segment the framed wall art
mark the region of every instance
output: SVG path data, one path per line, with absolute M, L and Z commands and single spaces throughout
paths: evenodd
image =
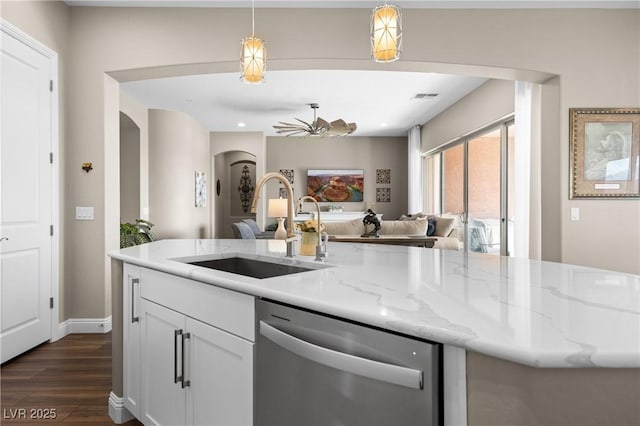
M 391 202 L 391 189 L 389 188 L 376 188 L 376 202 L 384 202 L 388 203 Z
M 640 198 L 640 108 L 570 108 L 570 198 Z
M 390 184 L 391 182 L 391 169 L 376 169 L 376 183 L 381 184 Z
M 207 198 L 207 187 L 206 172 L 201 172 L 195 171 L 195 207 L 202 207 L 206 206 Z
M 312 197 L 319 202 L 361 202 L 365 199 L 363 197 L 364 179 L 364 169 L 336 170 L 327 170 L 329 169 L 315 170 L 311 169 L 307 171 L 307 195 Z
M 294 183 L 294 170 L 292 169 L 280 169 L 279 172 L 281 174 L 288 180 L 291 185 L 295 184 Z

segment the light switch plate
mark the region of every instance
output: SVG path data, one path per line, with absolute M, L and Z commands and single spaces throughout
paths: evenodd
M 76 206 L 76 210 L 75 215 L 76 220 L 94 220 L 94 207 L 80 207 Z
M 576 207 L 572 207 L 574 208 L 571 208 L 571 221 L 579 221 L 580 219 L 580 209 Z

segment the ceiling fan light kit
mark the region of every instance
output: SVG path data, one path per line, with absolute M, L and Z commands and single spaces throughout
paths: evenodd
M 317 116 L 317 110 L 320 106 L 316 103 L 307 104 L 314 110 L 314 118 L 312 123 L 306 122 L 298 118 L 295 118 L 300 124 L 295 123 L 279 122 L 279 124 L 273 126 L 277 134 L 281 134 L 287 136 L 314 136 L 327 137 L 346 136 L 352 134 L 357 128 L 356 123 L 347 123 L 341 119 L 336 120 L 329 123 L 325 120 Z
M 395 5 L 385 3 L 384 5 L 376 7 L 372 12 L 371 23 L 371 38 L 372 58 L 377 62 L 392 62 L 398 60 L 401 52 L 402 38 L 402 32 L 401 11 L 399 7 Z
M 243 39 L 242 41 L 240 62 L 241 78 L 242 81 L 249 84 L 259 84 L 264 82 L 264 76 L 266 69 L 266 50 L 265 43 L 262 39 L 255 37 L 254 30 L 255 25 L 254 10 L 254 0 L 252 0 L 252 35 Z

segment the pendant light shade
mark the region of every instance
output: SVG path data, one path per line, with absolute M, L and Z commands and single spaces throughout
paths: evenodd
M 243 82 L 250 84 L 259 84 L 263 82 L 266 68 L 266 51 L 264 42 L 262 39 L 251 36 L 252 37 L 247 37 L 242 40 L 241 59 L 241 78 Z
M 255 27 L 254 0 L 252 0 L 252 35 L 243 39 L 242 41 L 240 62 L 241 80 L 246 83 L 251 84 L 259 84 L 263 82 L 266 68 L 266 50 L 264 41 L 262 39 L 255 37 L 254 29 Z
M 398 60 L 401 51 L 402 35 L 401 10 L 398 6 L 385 4 L 374 9 L 372 14 L 371 25 L 371 34 L 372 56 L 376 62 L 392 62 Z

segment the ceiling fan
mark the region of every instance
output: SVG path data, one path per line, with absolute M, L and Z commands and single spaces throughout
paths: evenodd
M 277 134 L 283 134 L 287 136 L 295 136 L 299 135 L 306 136 L 324 136 L 328 137 L 341 136 L 346 136 L 354 132 L 357 128 L 356 123 L 347 123 L 341 119 L 336 120 L 330 123 L 323 119 L 317 116 L 317 110 L 320 104 L 312 103 L 308 105 L 314 110 L 314 119 L 311 124 L 297 118 L 295 118 L 300 124 L 281 122 L 277 125 L 273 126 Z

